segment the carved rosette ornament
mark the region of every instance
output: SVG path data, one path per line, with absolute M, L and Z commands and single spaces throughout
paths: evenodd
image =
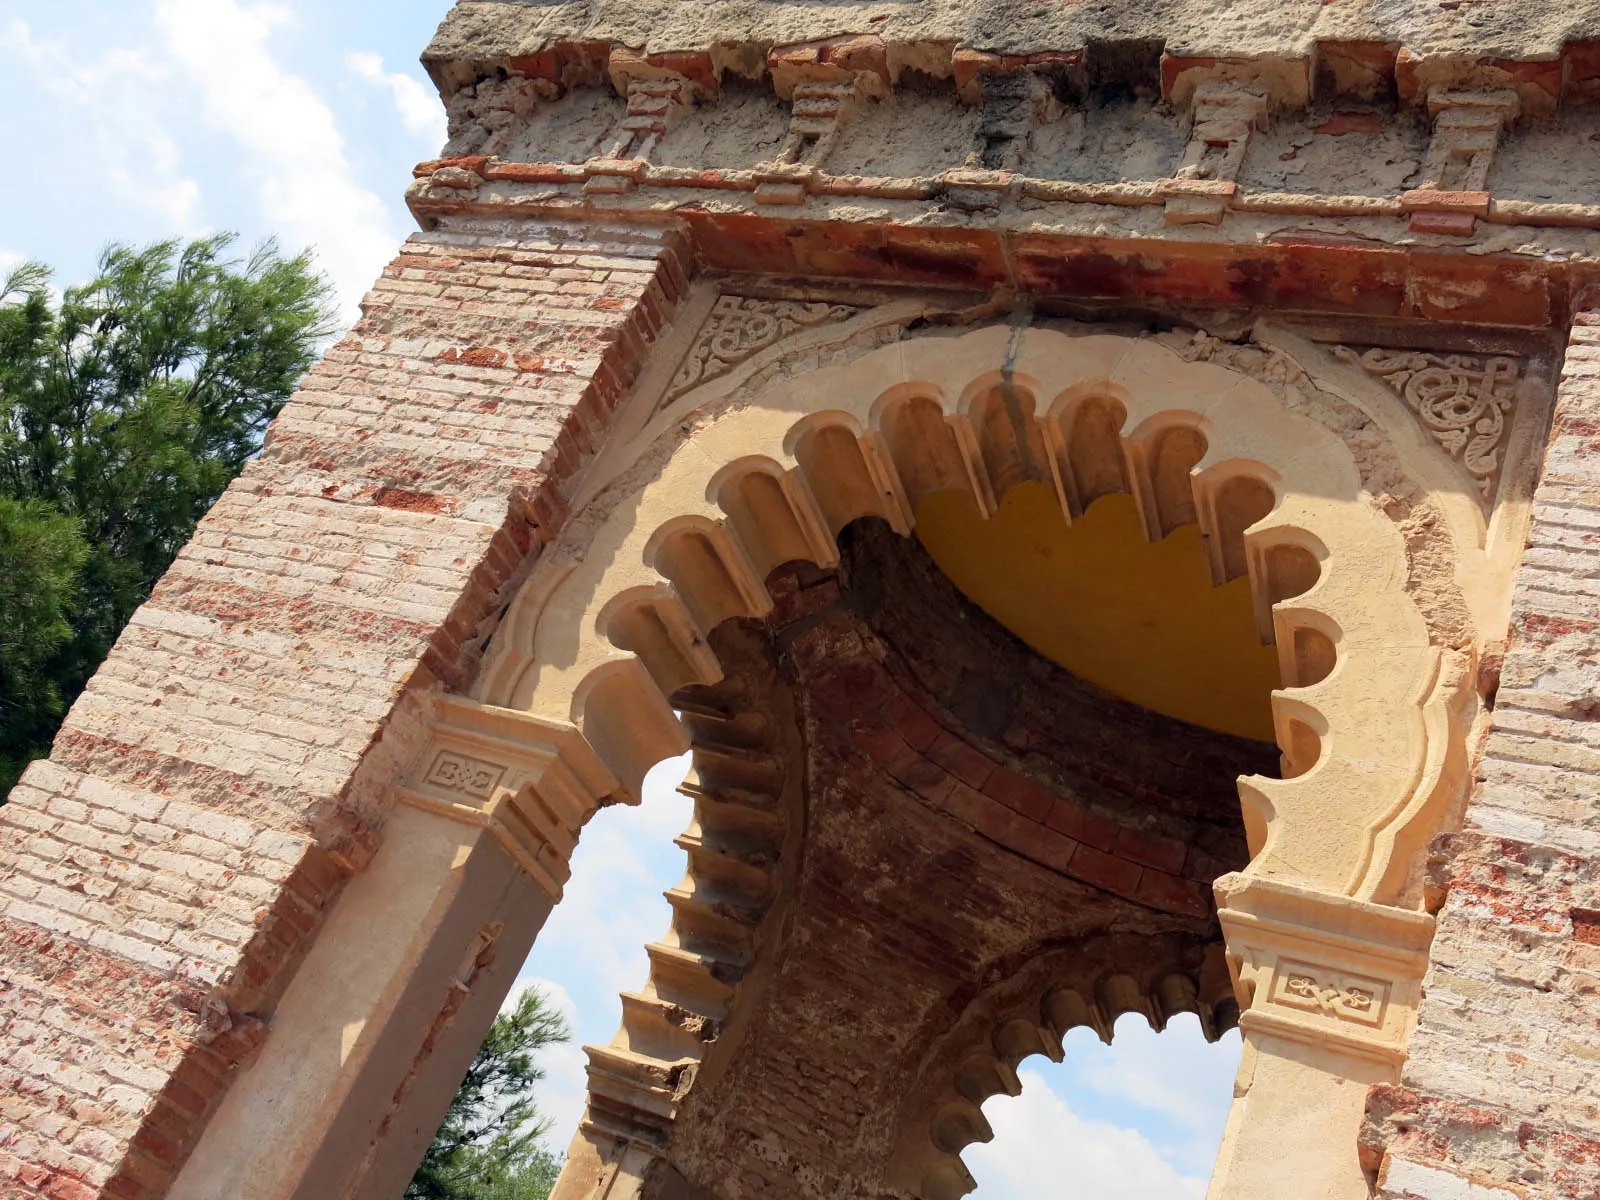
M 770 300 L 760 298 L 725 295 L 720 297 L 661 402 L 664 408 L 692 389 L 722 376 L 761 351 L 802 330 L 842 322 L 862 311 L 860 307 L 821 301 Z
M 1358 366 L 1400 395 L 1450 457 L 1462 465 L 1477 486 L 1485 504 L 1493 500 L 1503 462 L 1503 454 L 1522 366 L 1514 357 L 1398 351 L 1375 348 L 1362 351 L 1340 346 L 1332 351 L 1339 359 Z

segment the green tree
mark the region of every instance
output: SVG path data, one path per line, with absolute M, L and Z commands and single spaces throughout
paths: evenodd
M 533 1060 L 538 1051 L 570 1040 L 567 1023 L 538 988 L 529 988 L 519 996 L 514 1006 L 498 1015 L 475 1057 L 433 1141 L 406 1192 L 406 1200 L 546 1200 L 559 1172 L 560 1161 L 539 1144 L 549 1127 L 550 1122 L 539 1114 L 533 1088 L 545 1075 Z
M 0 498 L 13 503 L 0 518 L 0 577 L 0 621 L 7 639 L 0 666 L 0 798 L 8 791 L 28 759 L 45 753 L 61 716 L 205 513 L 260 445 L 261 434 L 313 361 L 318 343 L 331 332 L 327 286 L 306 255 L 286 257 L 270 241 L 241 260 L 226 235 L 181 244 L 170 240 L 139 249 L 112 245 L 101 257 L 95 279 L 52 299 L 47 268 L 27 263 L 0 283 Z
M 38 501 L 24 503 L 0 497 L 0 788 L 19 775 L 34 746 L 47 739 L 57 723 L 62 706 L 60 687 L 52 671 L 53 661 L 74 634 L 65 616 L 78 590 L 80 571 L 88 551 L 77 521 Z

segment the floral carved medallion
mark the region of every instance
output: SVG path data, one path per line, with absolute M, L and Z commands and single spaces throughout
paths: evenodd
M 663 409 L 694 388 L 726 374 L 761 351 L 802 330 L 842 322 L 862 311 L 859 307 L 822 301 L 782 300 L 726 295 L 720 297 L 659 405 Z

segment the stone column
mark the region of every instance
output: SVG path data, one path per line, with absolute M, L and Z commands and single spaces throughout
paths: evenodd
M 1600 915 L 1600 593 L 1600 311 L 1578 315 L 1570 338 L 1543 475 L 1535 495 L 1532 529 L 1517 581 L 1510 640 L 1463 832 L 1440 845 L 1439 884 L 1447 889 L 1417 1028 L 1401 1085 L 1377 1088 L 1370 1099 L 1366 1146 L 1384 1200 L 1520 1200 L 1527 1197 L 1592 1198 L 1600 1190 Z
M 1230 965 L 1240 998 L 1244 1051 L 1224 1141 L 1208 1195 L 1209 1200 L 1366 1200 L 1369 1191 L 1356 1148 L 1369 1087 L 1398 1079 L 1417 1008 L 1434 920 L 1427 915 L 1323 893 L 1295 885 L 1234 874 L 1219 879 L 1216 888 Z

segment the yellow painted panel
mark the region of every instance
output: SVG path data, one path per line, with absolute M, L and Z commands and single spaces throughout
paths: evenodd
M 1202 537 L 1196 525 L 1185 525 L 1155 545 L 1145 541 L 1131 495 L 1105 495 L 1069 527 L 1050 485 L 1024 482 L 1008 492 L 994 518 L 982 520 L 970 493 L 950 491 L 928 497 L 917 511 L 917 535 L 942 570 L 968 597 L 1041 654 L 1109 692 L 1159 712 L 1220 731 L 1268 741 L 1274 739 L 1269 692 L 1280 685 L 1276 650 L 1259 642 L 1246 577 L 1212 588 Z

